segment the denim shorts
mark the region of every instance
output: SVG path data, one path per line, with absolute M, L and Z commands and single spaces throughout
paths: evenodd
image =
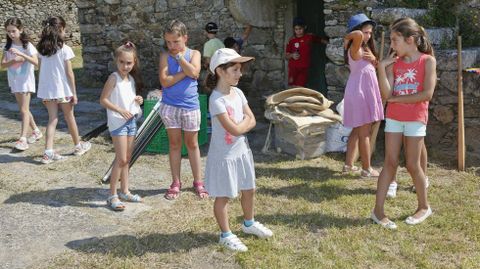
M 387 118 L 385 128 L 385 132 L 396 133 L 403 133 L 404 136 L 415 137 L 419 137 L 426 136 L 426 125 L 421 122 L 417 121 L 399 121 Z
M 135 117 L 133 117 L 133 118 L 129 120 L 120 127 L 110 132 L 111 136 L 135 136 L 137 132 L 137 126 Z

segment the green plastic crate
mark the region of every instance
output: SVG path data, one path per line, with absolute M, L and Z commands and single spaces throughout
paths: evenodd
M 169 145 L 168 136 L 165 127 L 162 127 L 156 134 L 146 148 L 146 151 L 152 153 L 165 153 L 165 154 L 169 152 Z M 198 141 L 199 145 L 203 145 L 208 142 L 207 125 L 207 96 L 203 94 L 199 95 L 201 115 L 201 124 L 200 129 L 198 135 Z M 144 117 L 146 118 L 150 113 L 153 108 L 157 102 L 156 100 L 144 100 Z M 186 156 L 188 152 L 185 145 L 182 140 L 181 154 Z

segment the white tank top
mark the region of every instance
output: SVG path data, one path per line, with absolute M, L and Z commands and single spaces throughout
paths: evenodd
M 132 76 L 128 75 L 128 81 L 124 81 L 117 72 L 112 73 L 115 75 L 116 81 L 114 88 L 109 98 L 112 103 L 128 111 L 134 115 L 140 116 L 139 115 L 141 112 L 140 107 L 136 101 L 135 103 L 135 98 L 136 94 L 135 89 L 135 82 Z M 128 121 L 118 113 L 107 108 L 107 113 L 108 125 L 109 131 L 113 131 L 117 129 Z

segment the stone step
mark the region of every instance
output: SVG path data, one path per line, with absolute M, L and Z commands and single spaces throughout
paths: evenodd
M 423 16 L 429 11 L 426 9 L 419 9 L 399 8 L 377 8 L 372 10 L 371 14 L 371 18 L 378 23 L 387 26 L 389 25 L 397 19 L 405 17 L 409 17 L 415 19 L 419 17 Z
M 446 49 L 444 50 L 435 50 L 435 56 L 437 63 L 437 69 L 441 71 L 450 71 L 457 70 L 457 58 L 458 54 L 456 49 Z M 480 64 L 480 47 L 475 47 L 473 48 L 467 48 L 463 49 L 462 54 L 462 69 L 474 67 L 478 67 Z

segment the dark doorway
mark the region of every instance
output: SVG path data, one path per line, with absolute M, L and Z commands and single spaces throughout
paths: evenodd
M 297 14 L 293 16 L 300 16 L 304 18 L 307 24 L 307 30 L 306 32 L 321 36 L 325 36 L 324 29 L 325 25 L 324 14 L 323 15 L 324 9 L 323 1 L 317 0 L 297 0 Z M 312 48 L 311 60 L 311 64 L 309 72 L 309 78 L 307 83 L 307 87 L 318 91 L 326 95 L 327 91 L 327 88 L 325 76 L 325 65 L 327 60 L 325 52 L 326 45 L 320 44 L 314 44 Z

